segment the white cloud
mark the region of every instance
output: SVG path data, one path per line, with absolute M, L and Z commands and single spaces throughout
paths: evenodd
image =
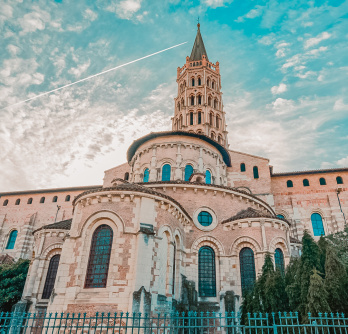
M 304 42 L 304 48 L 306 49 L 310 47 L 314 46 L 318 44 L 322 41 L 330 38 L 331 36 L 331 34 L 327 32 L 323 32 L 316 37 L 312 38 L 309 39 Z
M 348 156 L 346 157 L 341 159 L 336 162 L 337 164 L 338 165 L 342 167 L 348 167 Z
M 239 22 L 244 22 L 246 18 L 247 19 L 252 19 L 261 16 L 263 12 L 264 7 L 262 6 L 256 6 L 255 8 L 250 10 L 249 12 L 242 16 L 239 17 L 234 21 Z
M 132 19 L 133 15 L 139 11 L 141 7 L 142 0 L 124 0 L 112 4 L 107 7 L 106 10 L 113 12 L 120 18 L 129 20 Z
M 300 24 L 304 27 L 309 27 L 313 26 L 314 23 L 312 22 L 303 22 Z
M 277 98 L 273 103 L 272 101 L 272 108 L 275 112 L 275 115 L 284 115 L 289 113 L 295 109 L 295 104 L 293 100 L 290 100 L 281 98 Z
M 22 29 L 22 30 L 19 35 L 23 35 L 30 32 L 34 32 L 37 30 L 44 30 L 45 28 L 45 23 L 50 21 L 50 15 L 46 12 L 42 10 L 38 9 L 36 11 L 26 14 L 21 18 L 18 21 Z
M 278 86 L 273 86 L 271 89 L 272 94 L 275 95 L 283 93 L 287 91 L 287 85 L 283 83 L 279 83 L 281 84 Z
M 288 47 L 290 46 L 290 43 L 283 42 L 276 44 L 276 48 L 278 49 L 276 53 L 276 57 L 280 58 L 285 56 L 287 51 L 288 51 Z
M 210 7 L 215 8 L 219 7 L 223 7 L 227 4 L 231 3 L 234 0 L 203 0 L 204 4 Z
M 269 45 L 273 44 L 273 43 L 275 39 L 275 38 L 274 34 L 269 34 L 271 35 L 263 36 L 260 40 L 259 38 L 258 43 L 265 45 Z
M 343 102 L 343 98 L 339 98 L 341 99 L 336 100 L 333 108 L 336 111 L 340 111 L 344 110 L 348 111 L 348 104 L 346 104 Z
M 83 16 L 84 18 L 89 20 L 91 21 L 95 21 L 97 19 L 98 15 L 98 14 L 91 10 L 92 9 L 87 8 L 84 13 Z
M 7 47 L 7 49 L 11 54 L 12 55 L 14 56 L 17 55 L 20 50 L 20 48 L 14 45 L 10 44 Z
M 88 61 L 82 64 L 81 64 L 74 68 L 69 69 L 68 73 L 72 74 L 77 78 L 79 78 L 83 72 L 84 73 L 87 70 L 90 65 L 90 60 L 88 60 Z M 60 65 L 62 66 L 65 64 L 61 63 Z M 57 64 L 58 65 L 59 67 L 59 64 Z

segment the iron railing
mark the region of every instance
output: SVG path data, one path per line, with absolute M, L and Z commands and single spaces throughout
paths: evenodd
M 195 312 L 150 315 L 138 313 L 98 313 L 91 315 L 84 313 L 15 313 L 0 313 L 0 334 L 88 334 L 104 334 L 108 333 L 117 334 L 204 334 L 300 334 L 348 334 L 348 320 L 343 314 L 321 313 L 315 318 L 308 314 L 308 321 L 300 323 L 297 312 L 286 313 L 282 312 L 267 314 L 247 314 L 247 324 L 241 325 L 241 314 L 237 313 Z

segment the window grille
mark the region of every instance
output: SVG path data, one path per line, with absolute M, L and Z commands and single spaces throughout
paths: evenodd
M 278 247 L 275 251 L 274 258 L 275 256 L 275 267 L 280 270 L 282 275 L 284 276 L 285 272 L 284 262 L 284 258 L 282 250 L 279 248 Z
M 113 237 L 113 233 L 111 229 L 108 225 L 103 224 L 98 227 L 93 234 L 88 265 L 86 278 L 85 285 L 86 288 L 101 288 L 106 287 L 109 265 L 112 243 Z
M 256 165 L 255 167 L 254 165 L 253 170 L 254 179 L 258 179 L 259 177 L 258 167 Z
M 206 184 L 211 184 L 211 173 L 208 169 L 206 172 L 205 180 Z
M 245 291 L 248 290 L 253 287 L 256 278 L 255 267 L 254 254 L 251 248 L 246 247 L 241 250 L 239 255 L 240 261 L 241 282 L 242 290 L 243 295 Z
M 53 256 L 50 260 L 46 278 L 42 296 L 42 299 L 49 299 L 54 287 L 55 282 L 58 268 L 60 259 L 60 255 L 58 254 Z
M 204 246 L 200 248 L 198 256 L 199 257 L 198 261 L 199 277 L 199 297 L 216 297 L 216 283 L 215 260 L 215 254 L 212 248 L 207 246 Z
M 193 173 L 193 167 L 190 165 L 186 165 L 185 168 L 185 181 L 189 181 L 190 178 Z
M 201 211 L 198 215 L 198 220 L 201 225 L 206 227 L 211 225 L 213 220 L 212 216 L 209 212 L 205 211 Z
M 240 166 L 240 168 L 241 172 L 245 172 L 246 170 L 246 168 L 245 163 L 241 163 Z
M 311 219 L 313 231 L 314 236 L 324 236 L 325 234 L 323 223 L 321 215 L 317 213 L 313 213 L 311 216 Z
M 165 164 L 162 168 L 162 181 L 170 181 L 171 175 L 171 166 L 169 164 Z
M 18 231 L 17 230 L 13 230 L 10 234 L 6 248 L 7 249 L 14 249 L 15 244 L 18 233 Z
M 144 182 L 149 182 L 149 170 L 147 167 L 144 171 L 143 183 Z

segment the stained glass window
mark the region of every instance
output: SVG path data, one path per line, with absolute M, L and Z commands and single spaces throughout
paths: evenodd
M 198 220 L 201 225 L 206 227 L 211 225 L 213 220 L 212 216 L 209 212 L 205 211 L 201 211 L 198 215 Z
M 254 284 L 256 278 L 255 267 L 254 254 L 251 248 L 246 247 L 241 250 L 239 255 L 240 263 L 241 281 L 242 293 L 244 293 L 244 291 L 249 290 Z
M 165 164 L 162 168 L 162 181 L 170 181 L 171 175 L 171 166 L 169 164 Z
M 200 248 L 198 255 L 198 260 L 199 282 L 199 297 L 216 297 L 216 284 L 215 261 L 215 254 L 213 248 L 206 246 Z
M 280 270 L 283 276 L 284 276 L 285 271 L 284 266 L 284 258 L 282 250 L 280 248 L 276 248 L 274 256 L 275 256 L 275 267 Z
M 193 167 L 190 165 L 186 165 L 185 168 L 185 181 L 189 181 L 190 178 L 193 173 Z
M 144 182 L 149 182 L 149 170 L 147 167 L 144 171 L 143 183 Z
M 205 180 L 206 184 L 211 184 L 211 173 L 208 169 L 206 172 Z
M 86 288 L 101 288 L 106 287 L 108 272 L 111 250 L 112 243 L 113 237 L 113 233 L 111 229 L 108 225 L 103 224 L 98 227 L 93 234 L 88 265 L 86 278 L 85 285 Z
M 313 213 L 311 216 L 311 219 L 314 236 L 320 236 L 325 235 L 324 226 L 323 228 L 323 223 L 321 215 L 317 213 Z
M 7 244 L 6 249 L 14 249 L 15 244 L 18 233 L 18 231 L 17 230 L 13 230 L 10 234 Z
M 58 254 L 52 257 L 50 261 L 47 273 L 46 279 L 42 296 L 42 299 L 49 299 L 50 296 L 54 287 L 56 277 L 60 259 L 60 255 Z

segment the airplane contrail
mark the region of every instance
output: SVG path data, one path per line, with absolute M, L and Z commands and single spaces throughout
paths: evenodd
M 90 76 L 72 83 L 63 86 L 41 94 L 37 95 L 33 97 L 16 103 L 3 108 L 4 109 L 17 105 L 21 104 L 26 102 L 40 97 L 51 93 L 62 89 L 76 84 L 90 79 L 92 78 L 106 73 L 120 68 L 139 61 L 150 57 L 166 51 L 177 47 L 187 43 L 187 41 L 182 43 L 181 43 L 162 50 L 156 52 L 146 56 L 137 59 L 126 63 L 107 70 L 101 72 Z

